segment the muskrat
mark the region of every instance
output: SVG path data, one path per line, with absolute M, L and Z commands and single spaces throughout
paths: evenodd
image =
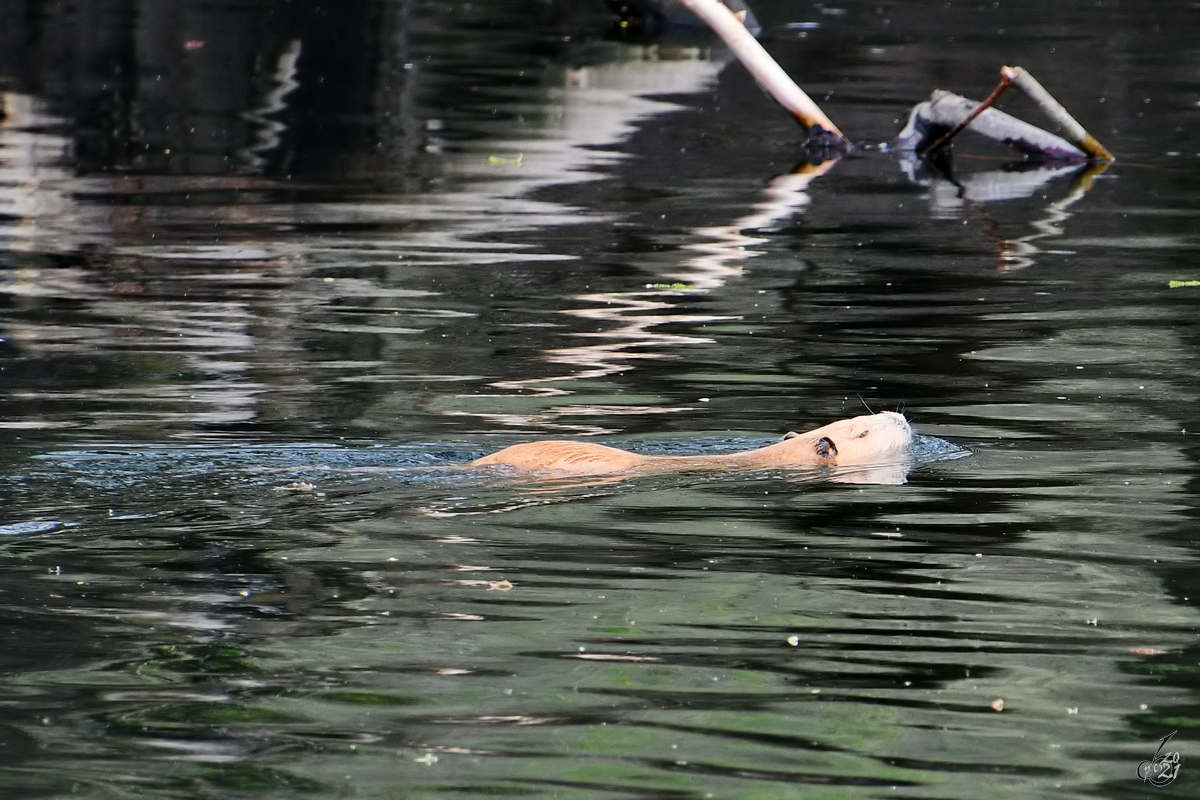
M 898 461 L 910 452 L 913 436 L 910 426 L 902 414 L 887 411 L 838 421 L 804 433 L 788 432 L 780 442 L 757 449 L 713 455 L 671 456 L 643 455 L 595 443 L 551 440 L 517 444 L 471 462 L 471 466 L 506 465 L 528 471 L 564 475 L 599 475 L 623 472 L 654 473 L 695 470 L 797 468 L 880 465 Z

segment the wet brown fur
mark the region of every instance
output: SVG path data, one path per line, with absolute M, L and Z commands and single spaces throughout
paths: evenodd
M 569 441 L 544 441 L 518 444 L 471 462 L 471 466 L 505 465 L 528 471 L 568 475 L 597 475 L 630 471 L 647 472 L 723 469 L 790 468 L 879 464 L 894 461 L 908 452 L 912 441 L 911 429 L 903 416 L 892 411 L 838 421 L 802 434 L 789 433 L 781 442 L 757 449 L 717 455 L 669 456 L 642 455 L 594 443 Z

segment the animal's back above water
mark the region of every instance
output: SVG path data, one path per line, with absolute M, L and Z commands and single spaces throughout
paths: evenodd
M 673 456 L 648 456 L 594 443 L 570 441 L 543 441 L 518 444 L 471 462 L 472 466 L 504 465 L 527 471 L 565 475 L 596 475 L 631 471 L 644 472 L 721 469 L 788 468 L 882 464 L 904 458 L 911 450 L 912 432 L 903 415 L 891 411 L 838 421 L 802 434 L 789 433 L 783 441 L 758 449 L 717 455 Z

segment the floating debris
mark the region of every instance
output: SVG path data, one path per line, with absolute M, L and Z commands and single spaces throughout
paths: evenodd
M 1020 67 L 1002 66 L 1000 82 L 986 99 L 979 103 L 942 90 L 935 90 L 929 101 L 914 107 L 907 126 L 896 143 L 900 149 L 914 149 L 923 157 L 946 147 L 957 135 L 967 128 L 995 141 L 1001 142 L 1027 155 L 1056 160 L 1079 161 L 1085 160 L 1111 162 L 1114 158 L 1029 72 Z M 1051 133 L 991 107 L 1011 84 L 1027 94 L 1049 118 L 1065 132 L 1067 139 Z
M 994 141 L 1000 142 L 1026 155 L 1055 160 L 1084 161 L 1089 157 L 1083 151 L 1065 139 L 984 104 L 944 90 L 934 90 L 929 100 L 913 107 L 907 124 L 891 147 L 904 151 L 914 151 L 924 156 L 945 148 L 959 131 L 968 129 Z
M 1115 158 L 1027 71 L 1020 67 L 1002 66 L 1000 83 L 982 103 L 942 90 L 934 90 L 930 100 L 915 106 L 893 149 L 914 151 L 922 157 L 942 150 L 961 132 L 967 128 L 986 137 L 1013 147 L 1027 156 L 1066 161 L 1111 161 Z M 726 44 L 766 92 L 798 120 L 808 133 L 810 143 L 837 154 L 851 149 L 851 144 L 837 127 L 764 49 L 745 25 L 746 11 L 736 12 L 718 0 L 679 0 L 682 4 L 703 20 Z M 1065 133 L 1066 138 L 1049 132 L 991 107 L 1009 86 L 1019 87 Z M 806 29 L 811 23 L 793 23 Z

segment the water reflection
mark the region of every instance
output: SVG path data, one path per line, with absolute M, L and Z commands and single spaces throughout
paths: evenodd
M 73 141 L 61 132 L 68 126 L 67 120 L 49 114 L 43 101 L 29 95 L 4 91 L 0 96 L 0 238 L 5 250 L 28 253 L 70 253 L 105 240 L 107 226 L 99 210 L 82 208 L 73 195 Z M 81 273 L 77 270 L 65 275 L 53 272 L 44 275 L 48 280 L 64 284 L 55 292 L 62 296 L 92 297 L 96 290 L 79 280 Z M 42 294 L 53 290 L 38 285 L 42 272 L 31 270 L 15 276 L 7 291 Z
M 507 399 L 527 408 L 529 396 L 562 398 L 595 381 L 632 370 L 639 361 L 687 358 L 677 347 L 712 345 L 712 338 L 660 332 L 664 325 L 685 325 L 692 330 L 711 324 L 741 320 L 735 316 L 698 315 L 675 305 L 717 290 L 743 275 L 743 265 L 763 252 L 752 249 L 771 240 L 761 235 L 805 212 L 812 200 L 807 190 L 814 180 L 832 171 L 839 161 L 829 160 L 815 164 L 804 163 L 793 172 L 770 180 L 752 212 L 727 224 L 690 229 L 689 233 L 702 241 L 681 244 L 680 252 L 701 254 L 683 258 L 675 271 L 664 273 L 665 281 L 645 285 L 644 289 L 576 295 L 574 299 L 588 303 L 589 307 L 562 310 L 569 316 L 612 323 L 606 330 L 568 335 L 609 340 L 602 344 L 550 349 L 542 356 L 547 363 L 574 366 L 573 372 L 553 376 L 496 381 L 489 385 L 519 392 L 515 394 L 460 397 L 456 400 L 503 405 Z M 936 163 L 901 156 L 898 163 L 910 181 L 927 189 L 933 219 L 956 219 L 966 215 L 997 240 L 1001 272 L 1033 266 L 1037 255 L 1046 251 L 1043 241 L 1063 234 L 1070 207 L 1084 197 L 1096 176 L 1108 169 L 1106 164 L 1015 163 L 1002 170 L 977 171 L 957 177 L 949 160 Z M 493 424 L 519 428 L 570 431 L 582 435 L 616 433 L 620 430 L 572 420 L 581 416 L 620 416 L 689 412 L 695 405 L 598 405 L 593 403 L 565 404 L 560 402 L 531 412 L 443 410 L 447 415 L 476 415 Z M 985 204 L 1024 199 L 1068 177 L 1072 180 L 1064 198 L 1044 204 L 1043 216 L 1028 222 L 1035 233 L 1002 238 L 984 208 Z
M 572 387 L 632 370 L 637 361 L 686 358 L 686 347 L 711 344 L 712 338 L 656 331 L 667 325 L 695 327 L 741 319 L 737 317 L 693 314 L 681 306 L 699 295 L 715 291 L 742 274 L 742 262 L 759 255 L 752 247 L 767 240 L 744 233 L 765 230 L 802 212 L 810 201 L 807 186 L 834 166 L 835 160 L 816 164 L 802 164 L 794 172 L 772 179 L 763 190 L 763 199 L 754 205 L 753 212 L 724 225 L 693 229 L 689 232 L 702 241 L 681 246 L 684 253 L 693 253 L 659 281 L 635 290 L 582 294 L 572 298 L 589 304 L 584 308 L 565 309 L 561 313 L 581 319 L 609 322 L 610 326 L 600 331 L 569 334 L 578 337 L 603 339 L 606 343 L 548 350 L 543 357 L 550 363 L 570 365 L 579 369 L 563 375 L 492 382 L 491 386 L 547 397 L 560 397 L 574 392 L 559 385 L 568 381 Z M 571 431 L 580 434 L 616 433 L 616 429 L 566 421 L 571 417 L 606 415 L 612 417 L 693 411 L 693 405 L 583 404 L 556 405 L 533 414 L 488 412 L 475 415 L 505 426 Z M 494 405 L 499 399 L 495 394 L 472 399 Z M 464 415 L 472 412 L 447 410 L 443 413 Z M 521 399 L 523 393 L 506 396 Z
M 278 4 L 159 8 L 139 17 L 130 3 L 59 5 L 31 13 L 0 2 L 5 101 L 0 271 L 0 578 L 1 793 L 14 796 L 384 796 L 395 793 L 779 796 L 813 790 L 922 795 L 1127 795 L 1138 764 L 1195 703 L 1195 579 L 1194 294 L 1167 282 L 1194 278 L 1196 187 L 1192 146 L 1189 30 L 1152 7 L 1077 10 L 1018 2 L 876 12 L 877 5 L 802 10 L 763 0 L 764 40 L 849 129 L 872 133 L 949 75 L 992 74 L 1004 49 L 1033 50 L 1085 98 L 1107 97 L 1099 130 L 1121 129 L 1122 161 L 1089 187 L 1064 174 L 1019 197 L 958 174 L 967 191 L 954 219 L 929 210 L 958 187 L 918 184 L 874 152 L 794 173 L 796 132 L 718 54 L 602 44 L 594 60 L 566 55 L 592 23 L 563 28 L 553 3 L 346 3 L 289 10 Z M 849 484 L 772 473 L 561 487 L 500 484 L 452 467 L 491 448 L 484 433 L 523 438 L 561 424 L 676 453 L 752 445 L 755 434 L 856 409 L 856 394 L 906 401 L 918 430 L 971 445 L 974 458 L 917 464 L 905 485 Z M 670 97 L 619 89 L 659 60 Z M 996 244 L 1038 268 L 997 271 Z M 108 58 L 123 39 L 154 58 Z
M 596 43 L 576 52 L 584 65 L 542 67 L 537 86 L 516 90 L 518 108 L 530 108 L 530 117 L 476 123 L 484 138 L 456 139 L 453 116 L 410 105 L 393 110 L 396 117 L 424 116 L 422 158 L 436 158 L 440 182 L 434 191 L 375 194 L 368 200 L 328 196 L 328 186 L 312 182 L 238 176 L 237 171 L 267 172 L 295 135 L 298 109 L 308 101 L 301 82 L 305 52 L 296 38 L 281 44 L 255 79 L 258 90 L 237 117 L 255 123 L 234 158 L 215 177 L 77 176 L 63 169 L 71 143 L 51 131 L 64 126 L 29 97 L 13 94 L 3 135 L 22 137 L 5 163 L 22 198 L 11 203 L 25 250 L 87 255 L 79 265 L 15 272 L 8 292 L 96 299 L 89 314 L 123 317 L 142 330 L 163 329 L 187 355 L 173 371 L 205 374 L 205 381 L 164 386 L 136 399 L 140 406 L 186 398 L 192 408 L 162 415 L 160 424 L 235 425 L 267 422 L 296 413 L 295 401 L 270 396 L 308 394 L 288 381 L 230 378 L 263 372 L 253 350 L 292 352 L 306 348 L 272 320 L 295 319 L 315 301 L 322 313 L 302 328 L 348 341 L 354 334 L 381 338 L 380 351 L 407 351 L 431 334 L 479 315 L 456 286 L 452 301 L 429 280 L 438 268 L 569 262 L 581 256 L 516 241 L 523 231 L 602 223 L 602 212 L 535 198 L 545 187 L 597 180 L 626 157 L 612 149 L 648 118 L 679 109 L 659 96 L 698 93 L 713 83 L 728 57 L 691 45 Z M 696 300 L 738 279 L 766 232 L 804 212 L 811 200 L 807 187 L 838 164 L 827 160 L 772 179 L 752 211 L 723 224 L 692 227 L 674 262 L 635 287 L 574 294 L 577 306 L 556 311 L 575 321 L 608 323 L 608 328 L 569 332 L 601 343 L 543 349 L 542 362 L 569 368 L 557 374 L 521 374 L 487 382 L 503 393 L 443 394 L 421 401 L 425 412 L 508 427 L 593 434 L 617 431 L 595 418 L 690 413 L 697 402 L 564 400 L 648 362 L 687 359 L 686 351 L 714 344 L 713 337 L 672 331 L 738 322 L 737 314 L 696 313 Z M 1059 176 L 1055 170 L 973 174 L 954 184 L 909 167 L 912 179 L 930 185 L 935 218 L 964 201 L 979 203 L 1025 196 Z M 424 370 L 411 375 L 384 366 L 392 359 L 346 355 L 340 362 L 362 370 L 377 365 L 392 372 L 391 381 L 416 379 L 475 384 L 480 370 Z M 1005 268 L 1027 264 L 1049 228 L 1001 243 Z M 417 102 L 408 89 L 435 78 L 407 60 L 395 68 L 406 90 L 395 96 Z M 185 39 L 171 59 L 192 59 L 215 44 L 209 39 Z M 126 427 L 145 417 L 141 409 L 131 416 L 109 415 L 97 428 Z M 1055 220 L 1087 189 L 1082 179 L 1072 197 L 1050 207 Z M 412 52 L 408 36 L 398 36 L 389 64 Z M 390 382 L 386 376 L 352 376 L 359 389 Z M 421 158 L 408 149 L 396 164 L 405 174 Z M 26 328 L 13 341 L 34 342 L 42 335 Z
M 287 126 L 279 118 L 288 108 L 286 98 L 301 85 L 297 79 L 298 63 L 301 53 L 301 40 L 292 40 L 278 58 L 275 69 L 269 78 L 271 86 L 263 95 L 261 103 L 253 109 L 243 112 L 243 116 L 255 126 L 254 141 L 245 147 L 241 154 L 245 170 L 254 174 L 264 173 L 269 167 L 269 159 L 283 143 L 283 136 Z
M 1068 209 L 1083 198 L 1092 185 L 1093 180 L 1109 167 L 1105 164 L 1092 164 L 1074 176 L 1066 196 L 1047 205 L 1045 216 L 1029 223 L 1036 232 L 1009 239 L 999 239 L 1001 270 L 1023 269 L 1036 263 L 1035 258 L 1042 253 L 1051 253 L 1057 255 L 1073 255 L 1072 251 L 1048 250 L 1043 246 L 1046 240 L 1061 237 L 1066 231 L 1065 223 L 1073 216 Z
M 6 170 L 13 173 L 10 235 L 20 235 L 27 251 L 88 254 L 82 266 L 15 272 L 7 292 L 93 299 L 89 315 L 118 318 L 153 337 L 163 329 L 168 350 L 188 353 L 176 371 L 214 376 L 207 382 L 165 385 L 136 400 L 145 406 L 182 399 L 205 410 L 159 415 L 161 424 L 227 425 L 264 420 L 263 383 L 235 379 L 254 371 L 254 351 L 271 340 L 272 318 L 294 317 L 304 303 L 317 299 L 331 315 L 306 326 L 308 330 L 395 337 L 427 335 L 431 318 L 449 323 L 474 314 L 435 303 L 441 292 L 409 286 L 422 269 L 563 261 L 576 256 L 532 251 L 509 240 L 513 231 L 577 223 L 586 216 L 579 209 L 529 198 L 541 186 L 591 180 L 621 157 L 598 148 L 618 142 L 639 119 L 679 107 L 645 96 L 694 92 L 710 84 L 722 65 L 694 47 L 612 45 L 605 47 L 606 60 L 570 69 L 552 68 L 547 77 L 560 85 L 538 90 L 536 100 L 548 109 L 531 124 L 510 125 L 506 136 L 491 136 L 484 146 L 438 140 L 443 127 L 436 116 L 428 117 L 426 152 L 438 155 L 448 182 L 440 191 L 371 198 L 369 202 L 321 199 L 327 191 L 319 185 L 228 176 L 180 178 L 77 176 L 63 168 L 71 143 L 45 130 L 63 123 L 44 114 L 33 99 L 13 94 L 5 123 Z M 272 152 L 283 145 L 288 104 L 299 98 L 296 73 L 302 50 L 295 40 L 278 58 L 261 104 L 241 115 L 256 122 L 257 133 L 241 151 L 245 158 L 225 171 L 263 171 Z M 561 363 L 603 362 L 607 356 L 563 351 L 548 356 Z M 108 412 L 100 429 L 133 424 Z M 33 343 L 46 333 L 26 330 L 11 341 Z M 103 277 L 87 266 L 107 260 Z M 434 379 L 460 381 L 470 377 L 448 373 Z M 208 45 L 191 39 L 187 46 L 199 51 Z M 64 342 L 61 324 L 52 335 Z M 296 343 L 277 341 L 286 351 Z
M 762 200 L 754 205 L 752 212 L 726 225 L 693 229 L 692 234 L 714 241 L 688 244 L 682 249 L 702 254 L 684 261 L 685 271 L 670 275 L 689 286 L 704 290 L 719 289 L 727 281 L 741 275 L 740 261 L 762 254 L 750 249 L 769 240 L 744 233 L 767 232 L 803 213 L 812 200 L 807 191 L 813 181 L 830 171 L 838 162 L 834 158 L 818 163 L 803 163 L 792 172 L 772 178 L 762 190 Z
M 1085 196 L 1096 178 L 1108 169 L 1108 163 L 1015 162 L 1000 170 L 984 170 L 956 176 L 950 158 L 930 161 L 905 154 L 900 159 L 900 166 L 911 181 L 930 190 L 927 196 L 932 218 L 950 220 L 971 215 L 967 208 L 976 209 L 976 215 L 984 216 L 982 204 L 1030 198 L 1040 191 L 1051 192 L 1053 182 L 1070 178 L 1068 189 L 1062 198 L 1045 204 L 1043 215 L 1027 223 L 1036 230 L 1024 236 L 1008 238 L 996 237 L 999 254 L 999 269 L 1003 271 L 1022 269 L 1034 265 L 1038 254 L 1046 251 L 1037 242 L 1063 235 L 1066 221 L 1072 216 L 1067 209 Z

